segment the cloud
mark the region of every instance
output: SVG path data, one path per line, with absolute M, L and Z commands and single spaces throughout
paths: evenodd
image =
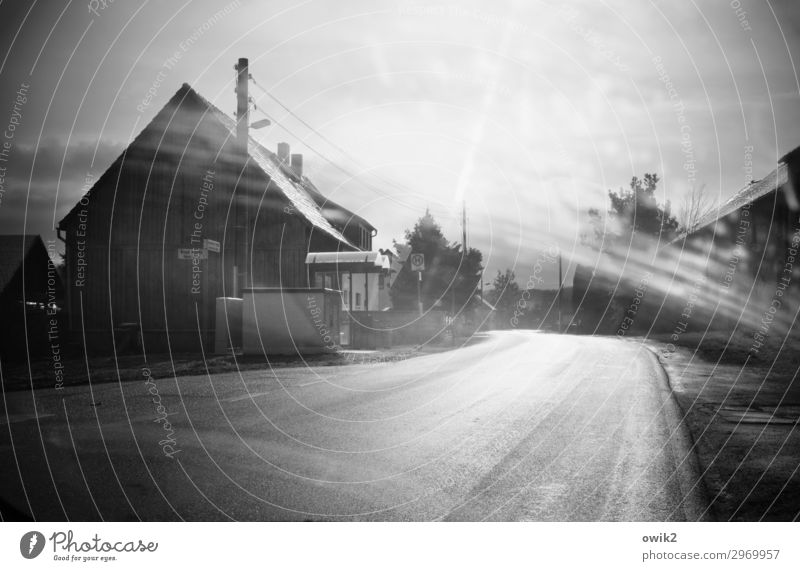
M 493 269 L 511 267 L 518 247 L 523 262 L 551 232 L 569 246 L 580 231 L 580 218 L 588 207 L 602 207 L 606 190 L 625 186 L 632 176 L 654 171 L 663 176 L 663 192 L 676 203 L 688 187 L 678 118 L 652 58 L 659 55 L 686 108 L 700 182 L 722 200 L 741 187 L 744 145 L 755 145 L 754 176 L 764 176 L 777 156 L 800 144 L 797 80 L 789 56 L 800 62 L 800 2 L 743 3 L 752 31 L 745 31 L 729 2 L 531 1 L 344 0 L 333 3 L 244 2 L 240 10 L 202 38 L 169 74 L 169 82 L 189 81 L 227 112 L 233 110 L 231 63 L 247 55 L 256 80 L 313 126 L 358 159 L 355 165 L 255 88 L 258 106 L 273 117 L 276 126 L 255 135 L 272 149 L 282 139 L 306 155 L 307 171 L 323 192 L 376 224 L 382 245 L 388 245 L 430 205 L 453 241 L 459 238 L 457 191 L 460 172 L 471 218 L 472 244 L 491 254 Z M 30 183 L 29 211 L 62 214 L 77 201 L 87 171 L 98 176 L 114 160 L 137 127 L 134 106 L 153 81 L 154 72 L 190 31 L 219 7 L 210 0 L 199 0 L 155 37 L 149 32 L 155 19 L 165 22 L 161 7 L 147 7 L 99 65 L 99 59 L 126 20 L 128 12 L 108 9 L 86 37 L 96 42 L 89 51 L 78 51 L 47 118 L 49 135 L 38 149 L 20 139 L 10 177 L 13 188 L 0 206 L 0 221 L 21 217 Z M 39 82 L 59 72 L 77 29 L 56 28 L 39 64 Z M 64 135 L 94 69 L 101 71 L 94 83 L 110 89 L 92 91 L 74 126 L 82 138 L 66 147 Z M 301 142 L 305 137 L 311 146 L 353 173 L 367 167 L 404 190 L 367 174 L 368 188 L 353 182 Z M 105 106 L 147 44 L 106 124 L 96 109 Z M 32 124 L 43 116 L 50 93 L 42 86 L 25 111 Z M 8 62 L 26 72 L 32 61 L 20 50 Z M 117 142 L 96 146 L 90 135 L 98 132 Z M 59 9 L 51 8 L 52 14 L 39 20 L 53 23 Z M 166 86 L 154 108 L 167 99 Z
M 123 143 L 103 141 L 99 146 L 89 141 L 74 141 L 67 148 L 66 141 L 56 137 L 48 137 L 39 145 L 19 144 L 13 148 L 8 167 L 8 174 L 4 184 L 6 188 L 0 208 L 0 223 L 6 232 L 20 232 L 24 226 L 27 233 L 52 233 L 53 218 L 57 221 L 77 202 L 84 192 L 83 185 L 87 174 L 92 173 L 96 179 L 116 158 L 124 148 Z

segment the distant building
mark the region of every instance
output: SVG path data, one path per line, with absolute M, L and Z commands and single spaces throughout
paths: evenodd
M 50 257 L 44 243 L 38 235 L 0 235 L 0 313 L 2 320 L 0 331 L 0 357 L 3 361 L 14 360 L 25 360 L 27 355 L 40 355 L 52 352 L 52 344 L 59 352 L 64 339 L 59 337 L 58 315 L 63 297 L 63 286 L 57 269 Z
M 396 252 L 389 249 L 383 249 L 379 251 L 389 259 L 390 265 L 389 273 L 386 279 L 387 288 L 384 291 L 381 297 L 381 308 L 392 308 L 391 294 L 397 277 L 403 269 L 406 264 L 408 257 L 411 253 L 411 246 L 404 244 L 395 244 Z
M 473 334 L 479 331 L 489 331 L 497 328 L 496 319 L 497 310 L 495 306 L 488 301 L 479 293 L 474 294 L 469 308 L 464 313 L 462 333 L 468 335 Z
M 69 329 L 85 338 L 91 350 L 108 351 L 121 343 L 130 344 L 125 332 L 141 331 L 140 341 L 146 351 L 193 351 L 213 345 L 216 298 L 241 298 L 247 288 L 304 288 L 314 285 L 305 262 L 308 252 L 370 251 L 376 230 L 370 223 L 325 197 L 303 173 L 301 155 L 290 154 L 288 144 L 282 143 L 274 154 L 251 138 L 244 129 L 185 83 L 59 223 L 59 237 L 65 242 Z

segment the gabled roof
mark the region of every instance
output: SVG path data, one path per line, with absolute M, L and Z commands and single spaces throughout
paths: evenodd
M 705 215 L 689 230 L 681 233 L 672 240 L 663 245 L 665 248 L 673 244 L 683 241 L 694 233 L 713 224 L 717 221 L 769 194 L 783 188 L 788 191 L 787 183 L 789 183 L 789 170 L 788 163 L 800 157 L 800 146 L 781 158 L 776 168 L 762 179 L 751 182 L 719 206 L 714 208 Z M 790 204 L 796 204 L 797 197 L 787 194 L 787 199 Z
M 303 176 L 303 184 L 309 194 L 323 211 L 323 215 L 334 225 L 338 223 L 343 225 L 352 224 L 356 222 L 365 226 L 372 230 L 377 230 L 374 226 L 362 217 L 350 211 L 324 195 L 319 191 L 311 181 Z
M 248 153 L 257 166 L 267 175 L 301 215 L 315 228 L 356 249 L 358 248 L 338 231 L 323 214 L 322 209 L 312 197 L 312 193 L 320 194 L 304 177 L 298 177 L 290 166 L 282 164 L 276 153 L 271 152 L 251 137 L 248 137 Z M 216 117 L 231 134 L 235 139 L 236 125 L 234 120 L 195 91 L 187 84 L 183 84 L 181 90 L 186 90 L 188 95 L 195 97 L 204 104 L 212 115 Z
M 0 293 L 2 293 L 13 280 L 18 271 L 21 271 L 21 266 L 24 259 L 27 258 L 38 241 L 43 249 L 44 247 L 38 235 L 0 235 Z
M 250 137 L 248 148 L 248 152 L 257 165 L 270 177 L 275 185 L 280 189 L 296 210 L 304 216 L 315 228 L 332 236 L 339 241 L 356 248 L 339 230 L 334 227 L 324 215 L 322 209 L 310 195 L 302 181 L 287 174 L 277 155 L 269 151 Z
M 692 231 L 700 229 L 711 224 L 717 220 L 725 217 L 747 204 L 754 202 L 758 199 L 784 186 L 788 181 L 788 168 L 785 162 L 780 162 L 778 167 L 761 180 L 751 182 L 717 208 L 715 208 L 699 220 Z
M 331 205 L 336 209 L 346 212 L 351 218 L 362 222 L 374 229 L 369 223 L 335 203 L 326 199 L 306 177 L 298 176 L 289 166 L 281 164 L 277 155 L 264 147 L 251 137 L 248 137 L 248 156 L 258 168 L 283 195 L 300 215 L 316 230 L 328 235 L 350 248 L 358 250 L 357 246 L 349 241 L 331 222 L 325 214 L 325 210 Z M 217 120 L 234 141 L 236 136 L 236 121 L 199 94 L 189 85 L 185 83 L 163 108 L 183 106 L 195 102 L 205 109 L 209 116 Z M 61 220 L 66 220 L 75 214 L 77 205 Z M 87 193 L 87 197 L 104 177 L 102 176 Z M 122 160 L 126 149 L 109 169 Z M 156 119 L 154 118 L 145 130 L 145 132 Z

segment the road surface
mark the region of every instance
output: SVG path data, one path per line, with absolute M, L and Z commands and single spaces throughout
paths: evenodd
M 0 422 L 0 509 L 9 517 L 31 515 L 38 520 L 326 520 L 675 521 L 696 519 L 705 507 L 689 439 L 661 368 L 647 349 L 634 341 L 597 337 L 562 336 L 530 331 L 489 333 L 483 341 L 453 350 L 391 363 L 309 368 L 299 367 L 152 381 L 143 370 L 142 381 L 37 391 L 5 393 Z

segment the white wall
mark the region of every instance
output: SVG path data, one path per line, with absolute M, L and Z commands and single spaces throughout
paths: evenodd
M 366 274 L 364 273 L 352 273 L 352 298 L 353 306 L 350 310 L 357 311 L 376 311 L 380 310 L 379 303 L 379 275 L 375 273 Z M 342 273 L 342 283 L 343 295 L 345 302 L 350 299 L 348 291 L 350 284 L 348 273 Z M 360 297 L 361 304 L 356 303 L 357 297 L 357 293 Z M 368 293 L 369 299 L 366 298 Z
M 244 297 L 243 320 L 243 350 L 245 354 L 279 354 L 318 353 L 332 350 L 339 344 L 339 333 L 325 323 L 325 304 L 338 304 L 338 294 L 327 294 L 317 290 L 297 290 L 283 291 L 277 290 L 245 292 Z

